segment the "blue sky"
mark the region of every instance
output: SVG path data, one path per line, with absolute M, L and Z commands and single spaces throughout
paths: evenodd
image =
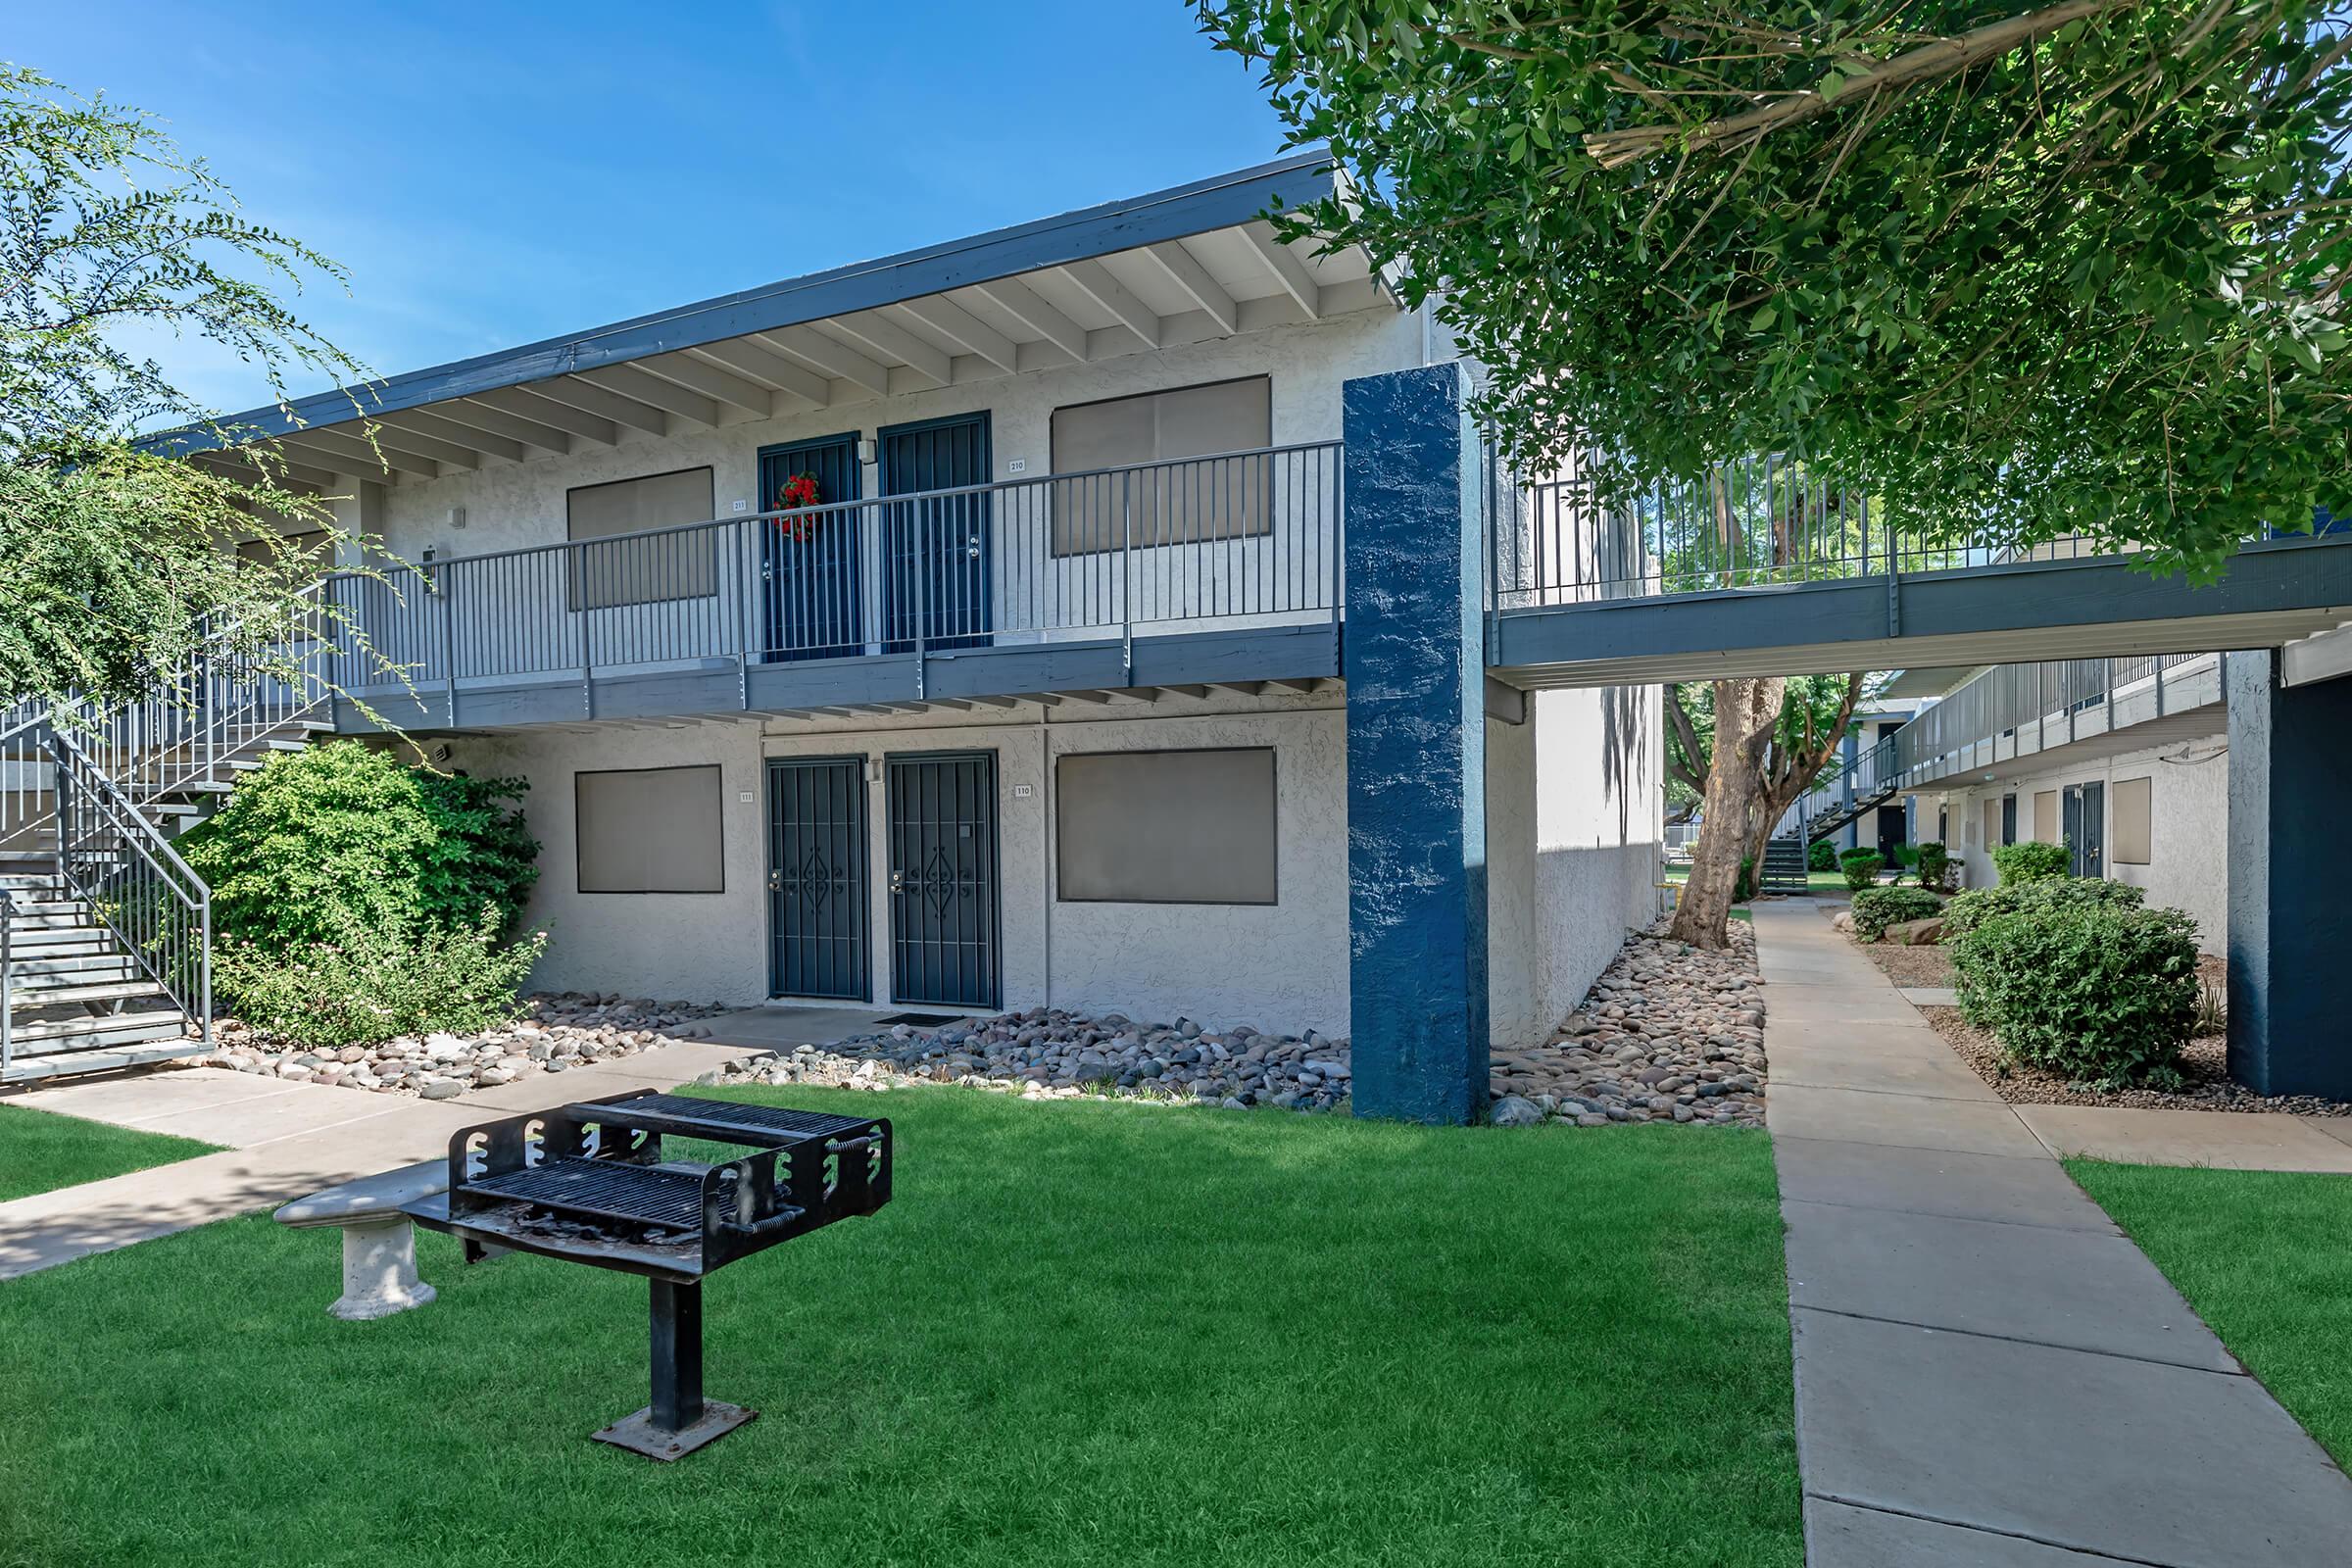
M 314 289 L 303 302 L 315 324 L 380 372 L 415 368 L 783 277 L 1182 182 L 1276 156 L 1280 129 L 1244 65 L 1208 48 L 1180 0 L 1028 0 L 1016 7 L 911 0 L 649 5 L 611 3 L 241 4 L 229 12 L 99 0 L 75 7 L 18 7 L 4 46 L 10 58 L 86 95 L 99 91 L 163 117 L 183 147 L 208 159 L 255 219 L 297 235 L 352 269 L 351 297 Z M 267 385 L 234 360 L 181 340 L 157 351 L 186 390 L 226 411 L 264 402 Z

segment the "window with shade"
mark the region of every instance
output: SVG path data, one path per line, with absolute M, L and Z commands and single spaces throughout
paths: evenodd
M 1136 395 L 1056 409 L 1052 416 L 1053 554 L 1062 558 L 1123 548 L 1177 545 L 1250 537 L 1270 533 L 1270 458 L 1218 456 L 1260 452 L 1272 444 L 1270 378 L 1261 376 Z M 1152 465 L 1142 472 L 1099 472 Z
M 567 553 L 569 609 L 579 611 L 714 596 L 717 590 L 716 531 L 703 530 L 646 538 L 625 536 L 708 521 L 715 514 L 713 468 L 702 467 L 574 488 L 567 492 L 567 537 L 579 547 Z
M 2117 863 L 2145 865 L 2152 862 L 2152 778 L 2118 780 L 2113 787 L 2113 846 L 2111 858 Z
M 1221 905 L 1272 905 L 1278 903 L 1276 758 L 1269 748 L 1070 754 L 1057 759 L 1055 799 L 1057 898 L 1064 902 Z
M 722 893 L 724 884 L 720 767 L 710 764 L 575 772 L 575 854 L 577 890 L 583 894 L 631 893 Z

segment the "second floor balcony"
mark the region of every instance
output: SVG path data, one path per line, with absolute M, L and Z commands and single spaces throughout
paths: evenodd
M 345 727 L 369 727 L 363 707 L 403 727 L 485 727 L 608 717 L 800 710 L 835 706 L 1336 674 L 1341 596 L 1340 444 L 1316 443 L 848 501 L 396 567 L 330 577 L 323 591 L 336 615 L 333 680 L 359 701 L 337 705 Z

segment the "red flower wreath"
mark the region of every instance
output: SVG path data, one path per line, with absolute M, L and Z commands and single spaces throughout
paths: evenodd
M 776 527 L 784 538 L 805 542 L 813 536 L 818 518 L 801 510 L 813 508 L 820 504 L 820 489 L 814 473 L 800 473 L 788 477 L 780 488 L 777 499 L 777 510 L 801 514 L 776 517 Z

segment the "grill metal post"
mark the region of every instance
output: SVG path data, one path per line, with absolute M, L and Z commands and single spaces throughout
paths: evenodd
M 698 1422 L 704 1415 L 702 1297 L 700 1283 L 681 1284 L 658 1278 L 650 1281 L 652 1420 L 656 1428 L 675 1435 Z

